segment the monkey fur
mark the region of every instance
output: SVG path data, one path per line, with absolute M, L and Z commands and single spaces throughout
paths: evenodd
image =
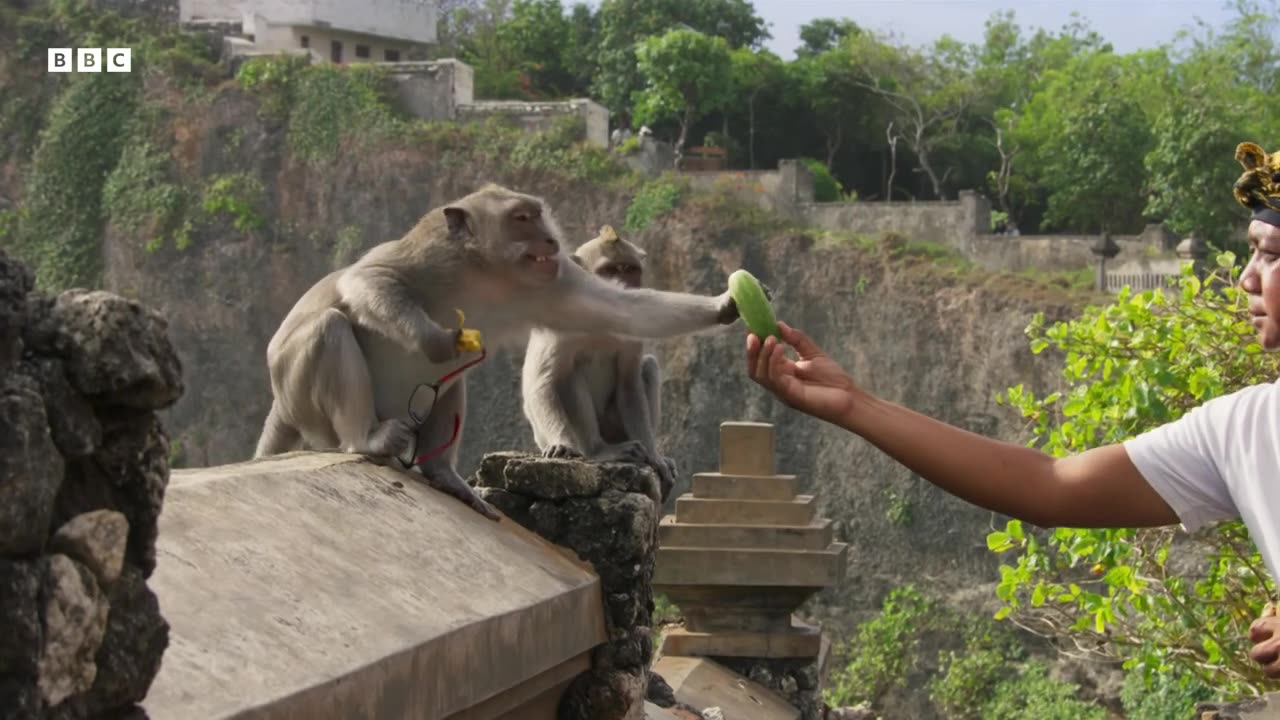
M 547 457 L 585 457 L 595 461 L 645 462 L 654 468 L 660 480 L 660 502 L 666 499 L 675 481 L 674 461 L 657 453 L 656 435 L 660 417 L 660 369 L 656 357 L 645 353 L 642 340 L 604 335 L 583 335 L 536 328 L 530 335 L 522 372 L 523 410 L 540 451 Z M 581 245 L 570 257 L 593 274 L 631 289 L 642 287 L 645 251 L 619 236 L 606 224 L 597 237 Z
M 459 330 L 445 325 L 460 309 L 489 350 L 521 346 L 536 326 L 558 331 L 637 338 L 669 338 L 735 322 L 739 315 L 728 291 L 716 297 L 625 287 L 593 275 L 562 252 L 563 235 L 543 199 L 491 184 L 456 201 L 428 212 L 403 237 L 375 246 L 350 266 L 330 273 L 305 292 L 286 316 L 266 348 L 273 400 L 255 452 L 255 458 L 310 446 L 384 458 L 400 458 L 411 450 L 446 449 L 414 466 L 432 487 L 451 495 L 492 520 L 501 517 L 457 473 L 457 462 L 466 413 L 465 371 L 442 384 L 435 394 L 418 386 L 436 381 L 475 359 L 477 354 L 458 350 Z M 424 420 L 416 428 L 410 413 L 411 397 L 414 415 Z

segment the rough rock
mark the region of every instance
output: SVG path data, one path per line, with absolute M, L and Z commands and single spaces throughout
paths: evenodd
M 0 500 L 0 720 L 145 719 L 138 705 L 155 677 L 168 641 L 168 627 L 145 580 L 155 565 L 157 522 L 168 480 L 168 438 L 154 411 L 171 406 L 182 393 L 181 367 L 159 314 L 111 293 L 73 290 L 52 298 L 34 289 L 29 270 L 0 250 Z
M 552 542 L 574 551 L 583 560 L 590 563 L 601 579 L 609 641 L 592 651 L 592 669 L 576 678 L 565 693 L 558 716 L 563 720 L 622 720 L 643 704 L 647 695 L 660 689 L 648 672 L 653 650 L 650 624 L 653 607 L 651 586 L 657 547 L 658 508 L 651 495 L 658 487 L 657 475 L 647 466 L 618 463 L 597 464 L 575 459 L 549 459 L 516 451 L 485 455 L 471 481 L 480 495 L 518 522 Z
M 821 720 L 824 716 L 824 705 L 818 686 L 818 676 L 817 659 L 794 658 L 778 659 L 715 657 L 714 661 L 777 693 L 788 703 L 801 711 L 801 720 Z
M 650 670 L 648 673 L 648 685 L 646 695 L 646 699 L 660 707 L 669 708 L 675 705 L 677 701 L 673 689 L 661 675 Z
M 159 410 L 171 406 L 182 393 L 181 364 L 166 336 L 167 324 L 158 313 L 112 293 L 77 289 L 63 292 L 54 303 L 51 316 L 58 329 L 54 332 L 56 352 L 66 358 L 69 379 L 78 390 L 101 405 L 126 407 L 144 410 Z
M 50 543 L 50 551 L 62 553 L 78 561 L 89 569 L 103 588 L 110 588 L 119 576 L 123 566 L 129 523 L 123 514 L 110 510 L 97 510 L 76 516 L 57 530 Z
M 45 639 L 39 666 L 39 686 L 45 703 L 54 707 L 71 695 L 88 690 L 93 684 L 97 671 L 95 657 L 104 636 L 109 608 L 105 596 L 90 571 L 64 555 L 57 554 L 50 557 L 46 579 Z
M 1191 720 L 1274 720 L 1280 717 L 1280 693 L 1269 693 L 1259 697 L 1233 702 L 1202 702 L 1197 704 Z
M 53 512 L 53 503 L 60 486 L 64 467 L 62 458 L 54 446 L 38 385 L 29 376 L 19 373 L 8 377 L 0 388 L 0 556 L 29 554 L 39 551 L 46 541 Z

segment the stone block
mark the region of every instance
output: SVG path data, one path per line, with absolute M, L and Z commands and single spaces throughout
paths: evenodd
M 660 547 L 654 580 L 655 584 L 666 585 L 682 584 L 703 586 L 714 585 L 821 588 L 835 586 L 843 579 L 847 548 L 845 543 L 834 543 L 824 550 L 795 550 L 718 548 Z
M 732 475 L 715 472 L 693 474 L 692 493 L 694 497 L 705 498 L 763 500 L 789 500 L 796 496 L 798 483 L 795 475 L 776 475 L 766 476 Z
M 787 550 L 822 550 L 829 546 L 833 538 L 833 521 L 825 518 L 818 519 L 806 525 L 791 526 L 783 525 L 747 525 L 691 524 L 677 522 L 674 515 L 666 515 L 659 526 L 659 543 L 664 547 L 764 548 Z
M 509 519 L 494 522 L 422 482 L 418 476 L 374 464 L 354 454 L 292 453 L 230 466 L 174 471 L 160 519 L 158 553 L 162 558 L 151 580 L 171 627 L 171 644 L 143 706 L 151 718 L 312 717 L 447 717 L 481 708 L 487 717 L 554 718 L 555 694 L 588 667 L 589 653 L 608 640 L 600 578 L 586 565 Z
M 731 475 L 740 475 L 771 476 L 775 474 L 776 465 L 775 452 L 775 432 L 772 424 L 753 422 L 722 422 L 721 426 L 719 472 Z
M 687 492 L 676 500 L 676 518 L 679 523 L 702 524 L 769 525 L 802 526 L 811 523 L 816 517 L 816 505 L 814 495 L 799 495 L 791 500 L 774 501 L 697 498 Z
M 701 632 L 684 629 L 673 629 L 664 635 L 660 651 L 664 660 L 670 657 L 705 657 L 709 656 L 775 658 L 817 658 L 821 652 L 822 635 L 819 628 L 793 623 L 793 629 L 781 632 Z M 663 672 L 664 677 L 675 687 L 670 678 Z
M 759 720 L 800 720 L 800 711 L 787 703 L 774 692 L 706 658 L 665 656 L 655 664 L 654 671 L 662 675 L 672 686 L 678 702 L 697 708 L 720 707 L 725 718 Z

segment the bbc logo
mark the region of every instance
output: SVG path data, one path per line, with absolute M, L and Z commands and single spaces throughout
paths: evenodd
M 74 71 L 81 72 L 102 72 L 104 68 L 108 72 L 131 72 L 131 48 L 86 48 L 50 48 L 48 52 L 48 72 L 73 72 L 72 62 L 74 53 L 75 64 Z

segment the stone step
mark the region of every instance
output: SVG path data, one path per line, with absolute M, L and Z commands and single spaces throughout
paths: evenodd
M 676 500 L 676 518 L 679 523 L 700 524 L 748 525 L 752 524 L 802 526 L 811 523 L 816 517 L 816 503 L 813 495 L 798 495 L 790 500 L 749 500 L 706 498 L 695 497 L 688 492 Z
M 757 476 L 771 476 L 775 474 L 775 443 L 774 426 L 768 423 L 750 422 L 721 422 L 719 462 L 719 471 L 723 474 Z
M 663 660 L 670 657 L 699 657 L 806 658 L 819 658 L 822 652 L 823 638 L 820 628 L 794 623 L 793 631 L 768 633 L 732 632 L 701 633 L 679 628 L 668 631 L 664 634 L 659 650 Z
M 846 562 L 847 544 L 833 543 L 823 550 L 797 550 L 673 547 L 659 547 L 653 581 L 654 585 L 719 585 L 785 587 L 833 587 L 843 580 Z
M 677 522 L 674 515 L 667 515 L 662 520 L 659 530 L 660 546 L 665 547 L 703 547 L 808 550 L 822 550 L 829 546 L 833 537 L 833 520 L 821 517 L 807 525 L 794 526 L 778 525 L 747 525 L 691 524 Z
M 719 707 L 723 717 L 732 720 L 801 720 L 800 710 L 789 704 L 777 693 L 707 658 L 664 656 L 655 662 L 652 669 L 671 686 L 677 702 L 697 708 Z
M 693 474 L 692 493 L 697 498 L 746 499 L 759 500 L 791 500 L 797 495 L 797 480 L 795 475 L 776 475 L 766 476 L 734 475 L 717 472 L 706 472 Z

